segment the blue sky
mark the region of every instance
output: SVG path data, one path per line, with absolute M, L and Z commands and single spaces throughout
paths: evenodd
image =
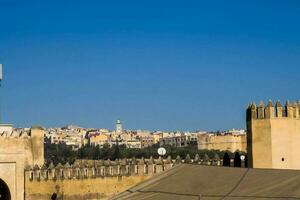
M 159 130 L 216 130 L 245 127 L 245 108 L 249 102 L 272 99 L 299 100 L 300 48 L 300 1 L 134 1 L 1 1 L 0 3 L 0 61 L 4 69 L 4 77 L 1 95 L 1 107 L 3 121 L 12 123 L 16 126 L 30 126 L 35 123 L 45 126 L 61 126 L 70 123 L 88 127 L 103 127 L 112 128 L 117 117 L 123 121 L 125 128 Z

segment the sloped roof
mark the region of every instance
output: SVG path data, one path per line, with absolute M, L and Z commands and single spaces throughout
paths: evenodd
M 300 199 L 300 171 L 294 170 L 278 170 L 256 169 L 234 168 L 182 164 L 160 175 L 148 180 L 125 192 L 111 199 L 126 200 L 124 199 L 139 200 L 166 200 L 170 199 L 175 200 L 222 200 L 251 200 L 255 199 L 260 200 L 296 199 Z

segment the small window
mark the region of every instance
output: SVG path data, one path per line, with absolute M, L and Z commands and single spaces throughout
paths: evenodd
M 281 162 L 284 162 L 284 158 L 280 159 L 283 161 Z

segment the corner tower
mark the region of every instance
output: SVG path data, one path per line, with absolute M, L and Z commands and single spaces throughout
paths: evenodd
M 247 148 L 249 163 L 249 167 L 256 168 L 292 169 L 300 169 L 300 120 L 299 116 L 300 110 L 300 106 L 299 102 L 292 104 L 288 102 L 283 107 L 279 101 L 276 103 L 274 108 L 272 101 L 269 101 L 266 107 L 262 101 L 258 106 L 253 102 L 247 109 Z

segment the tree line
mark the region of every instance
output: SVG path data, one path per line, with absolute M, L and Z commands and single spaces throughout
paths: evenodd
M 47 164 L 52 162 L 55 164 L 60 163 L 64 164 L 68 162 L 68 163 L 72 164 L 77 159 L 99 160 L 102 159 L 106 160 L 108 159 L 112 160 L 126 158 L 143 158 L 141 157 L 148 158 L 152 156 L 154 158 L 158 158 L 159 156 L 157 152 L 159 145 L 155 145 L 141 149 L 136 149 L 128 148 L 124 145 L 115 145 L 111 146 L 108 144 L 103 145 L 103 147 L 91 145 L 87 145 L 83 146 L 77 150 L 73 150 L 71 146 L 66 145 L 65 143 L 53 144 L 46 142 L 45 145 L 45 159 Z M 197 153 L 202 159 L 206 154 L 209 158 L 213 158 L 217 156 L 222 159 L 226 152 L 230 158 L 234 158 L 235 154 L 231 152 L 226 151 L 210 150 L 198 150 L 197 146 L 193 145 L 186 147 L 175 147 L 168 145 L 164 146 L 167 152 L 165 157 L 170 156 L 174 159 L 179 155 L 181 158 L 185 158 L 188 153 L 192 159 Z M 244 152 L 239 152 L 239 154 L 244 155 Z

